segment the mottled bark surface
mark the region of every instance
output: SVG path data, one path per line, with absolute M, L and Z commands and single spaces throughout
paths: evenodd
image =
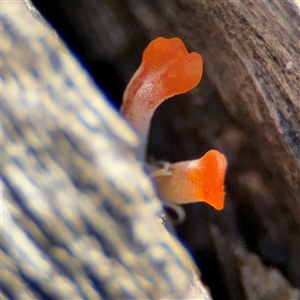
M 140 141 L 128 125 L 109 104 L 103 94 L 98 90 L 93 81 L 47 25 L 35 19 L 23 2 L 1 3 L 1 87 L 1 118 L 2 124 L 1 141 L 1 241 L 0 248 L 1 272 L 0 299 L 7 299 L 167 299 L 194 299 L 211 300 L 210 294 L 199 280 L 199 274 L 192 261 L 174 235 L 164 213 L 160 202 L 143 167 L 145 163 L 137 160 L 136 153 Z
M 227 205 L 223 212 L 217 213 L 203 204 L 186 206 L 188 220 L 177 229 L 183 240 L 193 252 L 202 269 L 204 278 L 211 287 L 214 299 L 251 299 L 251 287 L 254 281 L 260 287 L 264 286 L 268 277 L 265 272 L 250 272 L 248 276 L 243 276 L 247 260 L 240 257 L 247 257 L 245 249 L 261 258 L 252 260 L 254 266 L 261 264 L 261 269 L 267 266 L 282 274 L 273 278 L 279 282 L 267 295 L 257 294 L 257 299 L 284 299 L 294 299 L 296 291 L 289 284 L 300 287 L 300 160 L 299 60 L 299 14 L 295 3 L 286 1 L 141 1 L 94 1 L 76 0 L 44 2 L 36 0 L 34 2 L 50 20 L 83 62 L 116 103 L 120 103 L 122 91 L 139 63 L 143 49 L 152 38 L 159 36 L 179 36 L 186 44 L 189 50 L 200 52 L 204 60 L 204 77 L 198 88 L 187 95 L 169 101 L 162 105 L 155 117 L 149 145 L 149 154 L 158 158 L 176 161 L 198 157 L 211 148 L 217 148 L 227 156 L 229 163 L 226 185 L 227 189 Z M 277 287 L 285 286 L 285 291 L 278 292 Z M 252 280 L 257 275 L 257 281 Z

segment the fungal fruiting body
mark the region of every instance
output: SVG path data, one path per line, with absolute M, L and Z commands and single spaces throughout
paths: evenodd
M 193 52 L 189 54 L 182 41 L 178 38 L 167 39 L 160 37 L 151 42 L 144 51 L 141 65 L 129 83 L 125 91 L 121 108 L 122 113 L 139 135 L 142 141 L 146 139 L 152 117 L 156 108 L 164 101 L 173 96 L 187 92 L 196 86 L 199 82 L 202 76 L 202 59 L 200 54 Z M 215 150 L 211 150 L 198 160 L 181 162 L 170 164 L 168 170 L 161 169 L 155 172 L 154 179 L 157 185 L 158 192 L 163 200 L 181 204 L 202 201 L 206 202 L 219 210 L 223 208 L 224 204 L 224 193 L 223 186 L 227 163 L 225 156 Z
M 151 42 L 147 47 L 143 53 L 142 62 L 140 66 L 129 83 L 125 91 L 122 104 L 121 111 L 124 116 L 131 124 L 141 138 L 145 139 L 147 136 L 151 119 L 156 108 L 165 100 L 173 96 L 184 93 L 192 89 L 199 83 L 202 76 L 202 58 L 200 54 L 193 52 L 189 54 L 184 44 L 179 38 L 167 39 L 160 37 Z
M 157 186 L 158 191 L 162 199 L 175 203 L 182 204 L 202 201 L 208 203 L 216 209 L 219 210 L 223 209 L 225 196 L 224 191 L 224 181 L 227 164 L 227 161 L 224 155 L 215 150 L 209 150 L 204 156 L 197 160 L 186 161 L 170 164 L 167 171 L 161 176 L 155 176 L 154 180 Z

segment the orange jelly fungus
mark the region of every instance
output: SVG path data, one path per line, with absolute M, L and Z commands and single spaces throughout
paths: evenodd
M 123 103 L 121 107 L 121 111 L 124 116 L 137 132 L 143 141 L 147 136 L 151 119 L 156 108 L 164 101 L 173 96 L 187 92 L 192 89 L 199 83 L 202 76 L 203 66 L 201 55 L 195 52 L 189 53 L 184 44 L 179 38 L 175 38 L 167 39 L 160 37 L 151 42 L 144 51 L 141 64 L 126 88 L 123 99 Z M 171 164 L 169 169 L 159 173 L 154 179 L 157 184 L 158 191 L 162 198 L 166 201 L 183 204 L 193 202 L 204 201 L 220 211 L 224 206 L 224 188 L 223 186 L 227 164 L 225 156 L 215 150 L 211 150 L 198 160 L 188 161 Z
M 160 37 L 154 40 L 148 45 L 143 54 L 142 61 L 140 66 L 129 83 L 125 91 L 121 111 L 124 116 L 131 124 L 141 137 L 145 138 L 148 132 L 151 119 L 156 108 L 165 100 L 173 96 L 187 92 L 195 87 L 199 83 L 202 76 L 203 65 L 201 55 L 195 52 L 189 53 L 184 44 L 179 38 L 173 38 L 167 39 Z
M 216 209 L 219 210 L 223 209 L 225 196 L 223 187 L 227 163 L 225 156 L 216 150 L 210 150 L 201 158 L 197 160 L 193 160 L 175 163 L 170 165 L 169 171 L 170 175 L 156 177 L 154 180 L 157 184 L 158 191 L 161 197 L 166 201 L 182 204 L 202 201 L 208 203 Z

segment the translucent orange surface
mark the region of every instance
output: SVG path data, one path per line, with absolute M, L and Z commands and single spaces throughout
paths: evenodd
M 181 204 L 202 201 L 208 203 L 216 209 L 219 210 L 223 209 L 225 196 L 224 191 L 224 181 L 227 165 L 227 161 L 224 155 L 215 150 L 209 150 L 204 156 L 197 160 L 181 162 L 172 164 L 169 171 L 171 176 L 163 176 L 155 178 L 159 193 L 164 200 Z

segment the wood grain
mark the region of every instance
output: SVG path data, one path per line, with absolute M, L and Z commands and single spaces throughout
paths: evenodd
M 299 57 L 300 49 L 298 29 L 299 25 L 299 16 L 293 3 L 282 1 L 269 2 L 263 1 L 180 1 L 180 10 L 184 11 L 177 20 L 181 31 L 187 32 L 187 37 L 191 45 L 197 47 L 204 58 L 206 72 L 218 88 L 225 106 L 233 118 L 237 120 L 251 135 L 253 142 L 260 150 L 267 164 L 271 166 L 281 186 L 286 186 L 285 190 L 291 192 L 286 197 L 296 220 L 300 225 L 300 203 L 299 199 L 300 191 L 300 138 Z
M 300 172 L 299 159 L 300 152 L 299 69 L 299 9 L 293 1 L 235 1 L 227 0 L 197 1 L 184 0 L 154 1 L 135 0 L 117 1 L 106 0 L 100 1 L 72 0 L 46 2 L 34 0 L 43 13 L 51 22 L 101 86 L 110 89 L 112 95 L 121 85 L 116 102 L 121 101 L 122 90 L 139 64 L 142 51 L 150 40 L 158 36 L 177 36 L 183 39 L 189 50 L 200 52 L 204 59 L 204 77 L 199 87 L 183 99 L 171 100 L 169 106 L 161 107 L 161 114 L 153 131 L 151 154 L 164 153 L 160 156 L 174 161 L 199 156 L 212 147 L 223 151 L 230 161 L 226 184 L 227 198 L 225 210 L 217 215 L 200 205 L 187 208 L 188 218 L 183 236 L 197 253 L 208 251 L 211 258 L 216 250 L 209 239 L 214 239 L 207 229 L 213 223 L 230 235 L 234 235 L 238 240 L 275 269 L 279 269 L 295 286 L 300 286 Z M 226 288 L 220 288 L 222 277 L 228 275 L 229 269 L 225 267 L 218 273 L 213 263 L 227 259 L 215 257 L 208 264 L 208 274 L 213 268 L 212 285 L 213 294 L 221 290 L 218 299 L 225 299 L 226 289 L 232 297 L 245 294 L 234 284 L 223 283 Z M 115 70 L 114 76 L 110 76 L 108 65 Z M 263 287 L 263 280 L 258 279 L 257 283 Z M 238 263 L 233 259 L 228 265 Z

